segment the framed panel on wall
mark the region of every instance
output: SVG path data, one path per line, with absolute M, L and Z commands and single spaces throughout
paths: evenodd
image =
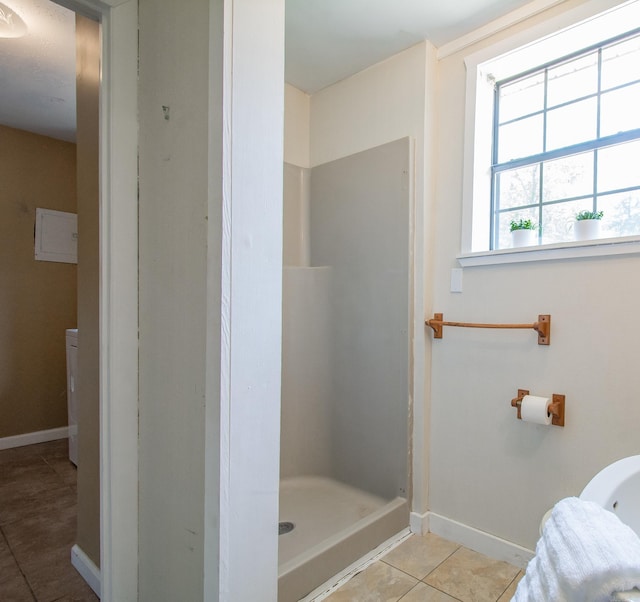
M 77 214 L 46 209 L 36 208 L 35 239 L 35 260 L 68 263 L 77 263 L 77 240 L 78 236 L 77 221 Z

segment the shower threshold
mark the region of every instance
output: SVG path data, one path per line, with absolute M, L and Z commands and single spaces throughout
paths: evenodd
M 408 526 L 409 518 L 408 506 L 404 497 L 388 500 L 328 478 L 305 476 L 281 480 L 280 486 L 280 521 L 294 523 L 295 529 L 279 537 L 279 602 L 295 602 L 380 544 Z

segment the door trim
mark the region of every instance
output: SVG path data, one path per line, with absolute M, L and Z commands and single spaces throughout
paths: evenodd
M 138 589 L 138 234 L 137 154 L 138 150 L 137 116 L 138 0 L 55 0 L 60 4 L 80 14 L 99 20 L 101 24 L 102 64 L 100 104 L 100 327 L 100 547 L 101 599 L 105 602 L 136 602 Z

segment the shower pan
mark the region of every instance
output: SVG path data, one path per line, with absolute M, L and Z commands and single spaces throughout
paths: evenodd
M 409 525 L 408 491 L 409 425 L 410 225 L 412 180 L 411 141 L 405 138 L 309 169 L 285 164 L 284 175 L 283 329 L 280 518 L 284 531 L 279 537 L 279 602 L 295 602 Z

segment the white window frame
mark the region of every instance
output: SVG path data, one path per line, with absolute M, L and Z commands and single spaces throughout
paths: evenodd
M 620 10 L 640 9 L 640 2 L 614 2 L 603 0 L 593 0 L 466 57 L 465 64 L 467 70 L 462 225 L 462 246 L 458 261 L 464 268 L 470 266 L 610 255 L 640 254 L 640 236 L 621 237 L 577 242 L 567 242 L 522 248 L 492 250 L 488 249 L 491 193 L 491 161 L 493 89 L 487 78 L 487 64 L 492 63 L 492 69 L 510 69 L 507 65 L 514 56 L 518 57 L 517 67 L 511 67 L 513 73 L 544 63 L 549 57 L 542 55 L 543 41 L 561 36 L 567 40 L 562 42 L 565 48 L 570 47 L 574 35 L 583 41 L 590 31 L 594 32 L 593 43 L 611 37 L 602 32 L 601 16 Z

